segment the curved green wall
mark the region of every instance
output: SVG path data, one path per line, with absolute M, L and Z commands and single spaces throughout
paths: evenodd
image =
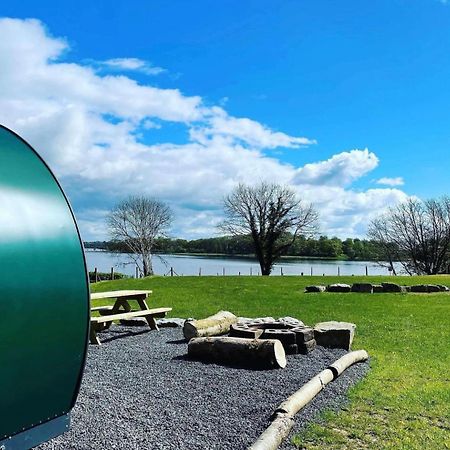
M 89 292 L 84 255 L 76 223 L 67 200 L 58 183 L 46 165 L 31 147 L 9 130 L 0 126 L 0 380 L 0 439 L 12 435 L 69 412 L 75 402 L 84 366 L 87 346 L 89 321 Z

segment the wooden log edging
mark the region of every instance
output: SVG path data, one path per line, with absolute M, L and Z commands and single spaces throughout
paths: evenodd
M 294 424 L 293 416 L 311 401 L 329 382 L 333 381 L 349 367 L 358 362 L 366 361 L 369 357 L 368 353 L 364 350 L 359 350 L 348 353 L 337 360 L 326 369 L 319 373 L 281 404 L 275 411 L 271 419 L 272 420 L 269 426 L 247 450 L 276 450 L 288 435 Z

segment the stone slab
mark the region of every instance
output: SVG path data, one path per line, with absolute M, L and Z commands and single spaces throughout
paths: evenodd
M 327 291 L 330 292 L 344 293 L 352 291 L 351 290 L 351 286 L 347 284 L 339 283 L 335 284 L 332 284 L 327 286 Z
M 311 286 L 306 286 L 305 291 L 307 293 L 316 293 L 325 292 L 326 290 L 326 286 L 320 285 L 309 285 Z
M 354 283 L 351 288 L 352 293 L 353 292 L 362 293 L 373 293 L 373 285 L 370 283 Z
M 315 325 L 314 332 L 315 339 L 318 345 L 330 348 L 343 348 L 349 351 L 353 341 L 356 325 L 352 323 L 344 322 L 330 321 L 328 322 L 322 322 Z
M 406 290 L 401 286 L 396 283 L 384 282 L 385 283 L 381 283 L 384 292 L 390 293 L 405 292 Z

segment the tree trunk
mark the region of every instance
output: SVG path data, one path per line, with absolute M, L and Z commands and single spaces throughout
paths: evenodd
M 188 345 L 188 354 L 191 358 L 211 362 L 255 368 L 284 368 L 286 365 L 286 358 L 284 348 L 279 340 L 271 339 L 266 340 L 226 337 L 207 337 L 203 338 L 195 338 L 191 339 Z
M 226 311 L 220 311 L 214 315 L 201 320 L 187 321 L 184 324 L 183 331 L 184 337 L 188 340 L 195 337 L 214 336 L 228 333 L 232 324 L 237 323 L 238 320 L 236 316 L 230 312 Z
M 143 273 L 144 277 L 154 275 L 152 263 L 151 256 L 143 256 Z

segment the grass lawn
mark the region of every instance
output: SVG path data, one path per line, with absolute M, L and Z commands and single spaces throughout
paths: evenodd
M 294 443 L 301 449 L 449 449 L 450 445 L 450 293 L 422 294 L 343 294 L 335 293 L 306 294 L 302 291 L 307 284 L 349 283 L 360 281 L 379 283 L 384 280 L 405 284 L 434 283 L 450 285 L 450 276 L 404 277 L 239 277 L 158 277 L 102 282 L 92 286 L 92 292 L 123 289 L 153 289 L 152 306 L 173 306 L 172 316 L 202 318 L 223 308 L 241 316 L 293 316 L 309 324 L 327 320 L 349 321 L 358 324 L 353 349 L 367 349 L 371 357 L 371 370 L 366 378 L 351 390 L 349 406 L 338 413 L 326 412 L 323 416 L 325 421 L 308 427 L 302 434 L 294 437 Z M 99 301 L 94 306 L 105 304 Z

